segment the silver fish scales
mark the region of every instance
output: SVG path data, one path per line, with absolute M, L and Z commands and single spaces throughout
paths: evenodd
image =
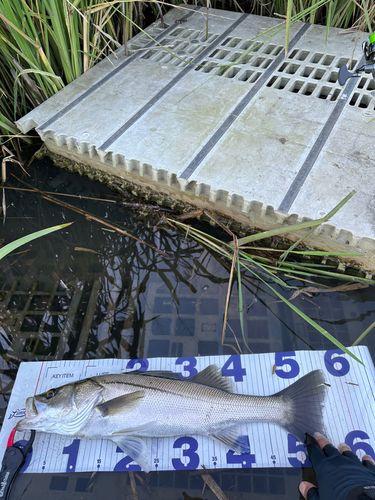
M 217 440 L 233 451 L 249 453 L 248 447 L 239 437 L 241 424 L 264 421 L 279 425 L 303 442 L 305 433 L 324 432 L 322 412 L 326 389 L 322 372 L 318 369 L 306 375 L 290 386 L 271 396 L 252 396 L 236 394 L 230 381 L 221 375 L 220 369 L 212 365 L 187 380 L 180 379 L 178 374 L 166 372 L 133 372 L 116 375 L 102 375 L 66 385 L 26 399 L 26 417 L 17 423 L 17 430 L 35 429 L 39 431 L 94 439 L 101 438 L 110 439 L 145 470 L 150 470 L 150 454 L 143 437 L 177 437 L 185 435 L 205 435 Z

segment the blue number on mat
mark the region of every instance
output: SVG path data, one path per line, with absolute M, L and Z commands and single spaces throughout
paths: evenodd
M 68 461 L 67 465 L 66 472 L 75 472 L 76 465 L 77 459 L 80 443 L 80 439 L 74 439 L 72 443 L 70 445 L 63 448 L 63 454 L 67 454 L 68 456 Z
M 228 451 L 226 455 L 226 459 L 228 464 L 240 464 L 244 468 L 251 468 L 251 464 L 256 463 L 255 456 L 254 454 L 251 454 L 251 452 L 247 453 L 236 454 L 232 451 Z M 239 440 L 243 442 L 250 448 L 249 437 L 246 435 L 242 436 L 239 436 Z
M 183 365 L 183 367 L 184 371 L 188 371 L 189 375 L 186 377 L 181 373 L 179 378 L 188 378 L 192 376 L 197 374 L 198 372 L 195 368 L 197 362 L 195 357 L 181 357 L 176 360 L 175 364 L 178 365 Z M 185 362 L 189 363 L 185 365 L 184 364 Z
M 349 362 L 345 357 L 341 356 L 337 356 L 333 357 L 334 354 L 343 354 L 343 352 L 341 349 L 326 351 L 324 357 L 325 365 L 328 372 L 332 375 L 337 377 L 344 376 L 349 372 L 350 366 Z M 337 363 L 341 364 L 341 368 L 337 369 L 333 366 Z
M 182 446 L 186 444 L 190 447 L 182 450 L 182 454 L 190 459 L 189 463 L 183 464 L 180 458 L 172 458 L 172 464 L 175 470 L 180 470 L 189 469 L 194 470 L 198 468 L 200 459 L 199 454 L 195 453 L 198 448 L 198 443 L 195 438 L 185 436 L 177 439 L 174 443 L 173 448 L 182 448 Z
M 288 457 L 289 463 L 294 467 L 312 467 L 311 463 L 307 456 L 307 453 L 305 445 L 301 443 L 292 435 L 288 433 L 288 453 L 297 455 L 298 452 L 302 452 L 305 456 L 305 461 L 298 460 L 297 456 L 293 457 Z
M 246 376 L 246 369 L 242 368 L 240 356 L 236 355 L 231 355 L 225 363 L 221 369 L 222 375 L 228 377 L 232 376 L 236 382 L 243 381 L 243 377 Z M 228 368 L 231 366 L 232 364 L 232 368 Z
M 370 439 L 366 432 L 359 430 L 355 430 L 348 433 L 345 439 L 345 443 L 351 448 L 355 454 L 358 449 L 363 450 L 366 454 L 370 455 L 375 460 L 375 454 L 373 448 L 367 442 L 362 442 L 354 443 L 354 439 Z
M 140 471 L 141 467 L 140 466 L 135 464 L 131 465 L 129 465 L 133 460 L 130 456 L 126 456 L 120 460 L 115 466 L 113 470 L 116 471 Z M 123 452 L 118 446 L 116 449 L 116 453 L 123 453 Z
M 134 369 L 135 365 L 140 365 L 140 367 L 136 369 L 138 370 L 136 371 L 146 371 L 148 368 L 149 364 L 147 359 L 133 359 L 129 361 L 126 366 L 126 369 Z
M 24 464 L 20 470 L 20 473 L 26 472 L 25 471 L 29 465 L 31 460 L 33 448 L 31 447 L 27 455 L 26 460 Z M 24 440 L 20 440 L 13 444 L 13 446 L 18 447 L 22 447 L 26 445 L 28 441 Z
M 297 376 L 300 372 L 300 368 L 298 363 L 295 359 L 291 359 L 290 356 L 296 356 L 294 351 L 289 352 L 283 352 L 275 354 L 275 363 L 277 367 L 287 365 L 290 367 L 290 371 L 285 371 L 281 369 L 276 369 L 275 373 L 281 378 L 286 379 L 293 378 Z

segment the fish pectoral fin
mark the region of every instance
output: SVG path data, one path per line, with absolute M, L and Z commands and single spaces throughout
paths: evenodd
M 111 436 L 111 440 L 127 455 L 128 455 L 146 472 L 150 471 L 149 459 L 150 455 L 148 447 L 146 443 L 141 439 L 137 437 L 126 434 L 116 433 Z
M 215 434 L 212 434 L 209 436 L 223 444 L 231 450 L 236 452 L 243 453 L 250 453 L 249 445 L 242 440 L 240 436 L 240 430 L 237 425 L 233 425 L 225 428 L 221 431 Z
M 97 406 L 97 408 L 101 413 L 103 417 L 117 414 L 126 412 L 135 407 L 141 400 L 145 396 L 144 391 L 134 391 L 136 392 L 129 393 L 107 401 Z

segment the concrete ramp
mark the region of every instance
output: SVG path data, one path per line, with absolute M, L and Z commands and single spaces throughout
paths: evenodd
M 356 259 L 357 264 L 374 271 L 375 241 L 374 150 L 375 112 L 374 81 L 371 75 L 349 80 L 344 88 L 338 84 L 338 68 L 345 63 L 353 68 L 363 63 L 361 45 L 368 35 L 364 33 L 341 34 L 338 29 L 330 29 L 327 45 L 325 27 L 301 23 L 292 25 L 287 58 L 284 51 L 285 34 L 278 19 L 210 9 L 207 31 L 206 9 L 183 7 L 171 10 L 165 18 L 165 27 L 158 22 L 129 41 L 129 56 L 122 47 L 111 57 L 104 60 L 19 121 L 18 126 L 25 133 L 35 127 L 50 151 L 72 161 L 70 167 L 104 180 L 111 178 L 133 183 L 149 197 L 170 197 L 176 201 L 206 208 L 235 219 L 244 227 L 265 229 L 296 222 L 299 217 L 319 218 L 327 213 L 354 188 L 358 192 L 330 223 L 317 230 L 307 244 L 328 250 L 355 251 L 364 255 Z

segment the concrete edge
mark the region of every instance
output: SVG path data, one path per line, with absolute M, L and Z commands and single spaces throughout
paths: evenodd
M 236 222 L 241 233 L 251 230 L 263 231 L 293 224 L 302 221 L 313 220 L 296 214 L 287 214 L 255 200 L 247 201 L 242 196 L 220 189 L 215 191 L 207 184 L 182 179 L 164 169 L 156 169 L 149 164 L 133 159 L 127 159 L 121 154 L 100 151 L 84 142 L 78 142 L 75 138 L 64 135 L 55 136 L 55 132 L 51 130 L 41 134 L 46 148 L 57 165 L 68 169 L 102 182 L 116 182 L 133 186 L 136 194 L 163 204 L 169 199 L 169 205 L 185 209 L 192 207 L 205 209 Z M 328 223 L 317 228 L 309 237 L 304 240 L 304 244 L 311 249 L 332 252 L 341 252 L 362 254 L 357 257 L 340 257 L 340 261 L 346 266 L 351 266 L 369 273 L 375 273 L 375 240 L 367 237 L 359 237 L 344 229 L 339 229 Z M 305 234 L 306 230 L 284 234 L 283 239 L 295 242 Z

